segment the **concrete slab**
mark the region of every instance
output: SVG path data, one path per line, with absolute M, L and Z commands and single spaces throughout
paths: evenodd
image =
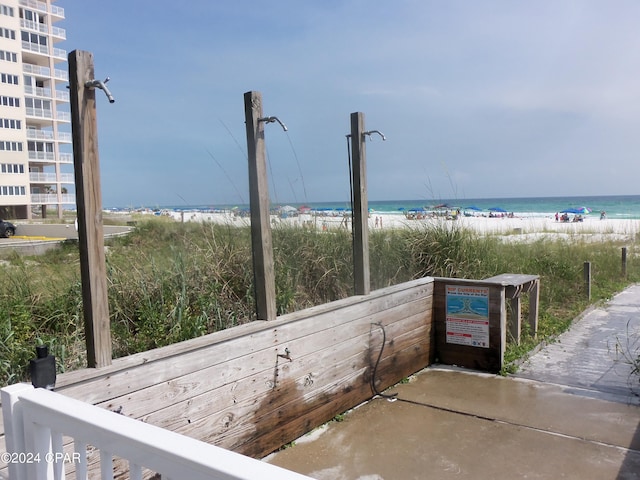
M 394 387 L 398 400 L 393 402 L 377 398 L 345 415 L 344 421 L 330 423 L 322 434 L 300 439 L 294 446 L 271 456 L 267 461 L 321 480 L 488 479 L 534 478 L 539 479 L 640 479 L 640 410 L 637 406 L 568 394 L 560 387 L 527 380 L 470 373 L 462 371 L 429 368 L 416 376 L 412 382 Z
M 554 343 L 546 346 L 530 357 L 515 376 L 506 378 L 443 367 L 430 368 L 413 377 L 410 383 L 396 386 L 397 400 L 393 402 L 377 398 L 348 413 L 342 422 L 332 422 L 323 429 L 300 439 L 295 446 L 270 456 L 267 461 L 321 480 L 491 479 L 495 480 L 519 478 L 546 479 L 591 479 L 640 480 L 640 404 L 638 375 L 633 373 L 632 361 L 640 352 L 640 286 L 633 286 L 615 297 L 608 304 L 588 312 Z

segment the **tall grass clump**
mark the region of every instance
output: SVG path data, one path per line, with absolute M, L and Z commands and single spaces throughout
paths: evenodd
M 114 356 L 123 356 L 177 342 L 251 321 L 256 317 L 250 228 L 224 225 L 173 222 L 167 219 L 154 218 L 139 222 L 132 234 L 109 241 L 106 246 L 106 264 Z M 620 244 L 609 242 L 595 244 L 541 241 L 529 244 L 503 243 L 499 237 L 483 237 L 452 222 L 441 221 L 422 228 L 372 231 L 369 237 L 371 288 L 376 289 L 427 276 L 482 279 L 502 273 L 538 274 L 541 278 L 539 339 L 551 338 L 563 330 L 588 304 L 582 282 L 583 262 L 591 261 L 593 274 L 592 301 L 604 300 L 640 278 L 632 245 L 629 252 L 628 278 L 620 276 Z M 10 255 L 0 261 L 0 385 L 25 379 L 28 360 L 35 355 L 34 346 L 39 343 L 49 344 L 61 370 L 78 368 L 86 364 L 78 245 L 68 242 L 41 256 Z M 278 226 L 273 231 L 277 312 L 282 314 L 347 297 L 353 294 L 352 234 L 344 229 L 322 232 L 312 229 Z M 512 345 L 508 348 L 507 361 L 519 357 L 535 344 L 535 340 L 526 334 L 520 347 Z

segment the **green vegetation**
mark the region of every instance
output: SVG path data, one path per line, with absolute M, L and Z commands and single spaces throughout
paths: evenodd
M 139 221 L 133 234 L 109 241 L 106 255 L 114 355 L 121 356 L 162 346 L 250 321 L 254 314 L 252 261 L 249 229 L 220 225 L 171 222 L 161 218 Z M 370 235 L 372 289 L 376 289 L 428 275 L 480 279 L 506 272 L 541 275 L 540 338 L 549 339 L 561 332 L 587 306 L 582 279 L 583 261 L 592 263 L 592 302 L 605 300 L 629 284 L 640 280 L 640 269 L 635 267 L 634 245 L 628 245 L 628 278 L 622 278 L 620 272 L 620 245 L 612 242 L 594 244 L 541 241 L 533 244 L 502 243 L 497 237 L 483 237 L 448 223 L 432 225 L 422 230 L 375 230 Z M 69 242 L 41 256 L 26 257 L 11 253 L 0 261 L 0 386 L 25 379 L 29 359 L 34 357 L 34 345 L 47 343 L 63 371 L 85 365 L 79 257 L 76 244 Z M 282 314 L 350 296 L 353 284 L 351 235 L 344 230 L 325 232 L 295 228 L 276 228 L 273 233 L 278 312 Z M 508 349 L 507 362 L 520 357 L 532 348 L 536 342 L 525 334 L 522 346 Z

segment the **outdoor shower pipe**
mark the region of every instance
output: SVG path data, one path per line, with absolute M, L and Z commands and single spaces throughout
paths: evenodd
M 104 91 L 110 103 L 114 103 L 115 100 L 111 93 L 105 84 L 111 79 L 108 76 L 104 81 L 98 80 L 92 80 L 85 83 L 85 88 L 98 88 Z
M 386 138 L 384 134 L 383 134 L 378 130 L 371 130 L 362 133 L 363 136 L 366 135 L 370 137 L 371 135 L 371 134 L 375 133 L 379 135 L 382 139 L 384 141 L 386 141 Z
M 271 116 L 267 117 L 259 118 L 258 121 L 261 122 L 269 123 L 278 122 L 286 133 L 287 129 L 288 130 L 285 124 L 275 116 Z

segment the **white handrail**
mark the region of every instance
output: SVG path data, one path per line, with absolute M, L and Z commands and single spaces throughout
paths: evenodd
M 38 480 L 64 478 L 65 464 L 73 463 L 77 474 L 82 473 L 87 477 L 87 443 L 100 452 L 102 479 L 113 478 L 112 459 L 114 455 L 129 462 L 130 478 L 141 478 L 142 467 L 161 474 L 163 478 L 199 480 L 311 480 L 309 477 L 160 428 L 44 389 L 33 389 L 30 385 L 18 384 L 6 387 L 1 390 L 7 449 L 10 453 L 27 455 L 33 462 L 9 463 L 11 480 L 30 478 Z M 63 452 L 62 435 L 74 438 L 75 453 L 71 454 Z

